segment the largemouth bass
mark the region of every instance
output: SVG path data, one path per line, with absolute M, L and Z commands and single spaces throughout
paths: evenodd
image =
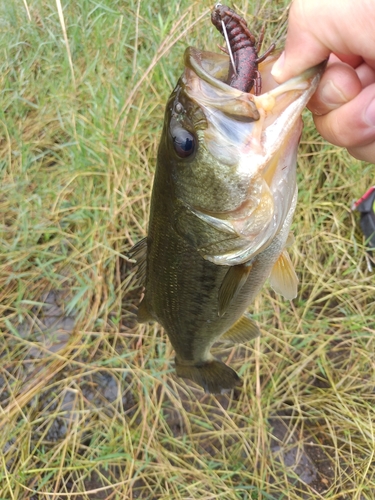
M 291 300 L 297 293 L 297 278 L 286 249 L 291 240 L 289 233 L 297 199 L 296 170 L 297 149 L 302 129 L 301 113 L 318 84 L 323 65 L 315 67 L 281 85 L 277 85 L 269 73 L 277 56 L 273 54 L 258 66 L 262 81 L 262 95 L 255 95 L 235 89 L 226 83 L 229 64 L 228 56 L 188 47 L 184 57 L 185 69 L 167 103 L 163 130 L 158 151 L 149 222 L 148 236 L 134 246 L 130 254 L 138 263 L 138 277 L 144 288 L 144 296 L 138 311 L 138 322 L 157 321 L 163 326 L 175 350 L 176 375 L 196 381 L 206 392 L 217 393 L 240 384 L 240 378 L 233 369 L 213 357 L 210 351 L 213 343 L 219 339 L 230 342 L 245 342 L 259 336 L 259 328 L 246 311 L 268 277 L 273 288 Z

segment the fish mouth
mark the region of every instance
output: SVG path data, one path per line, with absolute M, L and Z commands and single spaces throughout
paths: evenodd
M 187 95 L 203 109 L 208 125 L 205 136 L 207 146 L 215 157 L 221 156 L 216 143 L 218 138 L 226 151 L 225 159 L 227 163 L 236 163 L 240 157 L 249 153 L 259 156 L 257 163 L 252 160 L 251 172 L 260 171 L 265 168 L 267 163 L 284 142 L 290 131 L 300 117 L 302 111 L 316 89 L 325 66 L 325 62 L 307 70 L 302 74 L 279 85 L 271 75 L 272 66 L 281 53 L 276 51 L 258 66 L 262 79 L 262 90 L 260 95 L 246 93 L 231 87 L 225 83 L 229 62 L 228 56 L 188 47 L 184 54 L 185 70 L 183 78 Z
M 272 77 L 271 70 L 280 53 L 273 53 L 258 67 L 262 80 L 262 89 L 260 95 L 245 93 L 226 84 L 229 64 L 228 56 L 188 47 L 184 55 L 185 69 L 183 81 L 186 95 L 201 108 L 205 115 L 207 126 L 203 133 L 206 148 L 219 163 L 235 167 L 237 183 L 239 175 L 247 190 L 247 199 L 215 211 L 206 206 L 189 206 L 190 210 L 202 220 L 219 230 L 236 235 L 244 240 L 243 249 L 230 255 L 206 254 L 205 258 L 217 264 L 238 264 L 246 261 L 264 249 L 280 230 L 287 215 L 296 206 L 296 175 L 295 171 L 297 150 L 302 130 L 301 113 L 317 87 L 325 67 L 322 63 L 279 85 Z

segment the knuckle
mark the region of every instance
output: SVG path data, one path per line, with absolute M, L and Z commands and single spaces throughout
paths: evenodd
M 345 131 L 342 129 L 342 125 L 340 121 L 336 117 L 337 114 L 333 111 L 321 116 L 315 116 L 314 119 L 315 124 L 318 131 L 322 136 L 322 137 L 330 142 L 335 145 L 345 147 L 350 145 L 345 143 L 347 140 Z

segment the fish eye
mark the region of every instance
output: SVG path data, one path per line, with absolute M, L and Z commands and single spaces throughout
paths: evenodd
M 172 136 L 174 148 L 178 156 L 182 158 L 186 158 L 190 156 L 194 153 L 195 149 L 195 137 L 187 130 L 180 127 L 177 127 L 172 130 Z

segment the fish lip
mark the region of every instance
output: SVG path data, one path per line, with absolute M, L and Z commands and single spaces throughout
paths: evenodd
M 233 103 L 237 103 L 236 107 L 240 106 L 240 112 L 235 112 L 236 115 L 255 120 L 259 120 L 259 114 L 254 101 L 254 95 L 250 93 L 246 93 L 232 87 L 216 76 L 222 72 L 225 79 L 229 60 L 227 56 L 213 52 L 203 51 L 194 47 L 188 47 L 185 51 L 184 56 L 185 72 L 183 78 L 187 95 L 199 105 L 205 105 L 220 110 L 230 107 Z M 205 88 L 199 88 L 197 95 L 196 82 L 196 78 L 202 82 L 206 83 Z M 209 92 L 214 92 L 214 98 L 210 98 Z
M 185 67 L 191 69 L 200 78 L 214 87 L 223 91 L 235 97 L 239 97 L 245 94 L 249 100 L 254 100 L 258 97 L 251 93 L 247 93 L 230 86 L 222 80 L 216 77 L 205 68 L 213 57 L 220 66 L 224 66 L 224 61 L 228 65 L 230 60 L 227 56 L 213 52 L 205 51 L 190 46 L 186 48 L 184 55 L 184 63 Z M 280 84 L 276 84 L 275 88 L 281 89 L 290 87 L 294 83 L 298 85 L 301 80 L 306 80 L 317 75 L 321 76 L 327 64 L 327 60 L 326 60 L 304 71 L 302 74 L 292 78 Z M 282 50 L 275 50 L 265 61 L 276 61 Z M 259 95 L 266 95 L 264 92 Z
M 204 66 L 210 59 L 210 57 L 215 57 L 217 61 L 224 60 L 224 57 L 220 54 L 200 50 L 195 47 L 187 47 L 184 54 L 184 61 L 185 67 L 189 68 L 195 72 L 201 79 L 217 88 L 235 96 L 239 96 L 242 92 L 230 86 L 221 80 L 212 75 Z
M 220 93 L 224 93 L 227 97 L 246 102 L 248 106 L 254 114 L 257 114 L 257 108 L 262 107 L 266 102 L 266 98 L 272 98 L 291 90 L 303 90 L 303 85 L 306 84 L 306 89 L 313 87 L 314 91 L 327 64 L 326 60 L 319 64 L 304 71 L 302 74 L 292 78 L 280 84 L 273 80 L 274 85 L 272 89 L 256 95 L 244 92 L 230 86 L 221 79 L 214 75 L 229 66 L 229 59 L 226 55 L 201 50 L 194 47 L 189 47 L 185 50 L 184 57 L 185 68 L 191 71 L 201 80 L 215 89 Z M 276 50 L 258 67 L 262 77 L 262 67 L 270 66 L 268 73 L 282 51 Z M 197 100 L 198 105 L 200 100 L 188 86 L 194 76 L 190 72 L 185 71 L 184 82 L 187 87 L 187 92 L 190 97 Z M 210 102 L 213 107 L 221 108 L 220 103 Z M 244 117 L 246 117 L 247 108 L 244 108 Z M 259 113 L 254 119 L 259 119 Z M 212 63 L 213 59 L 217 63 Z M 310 83 L 307 82 L 311 79 Z

